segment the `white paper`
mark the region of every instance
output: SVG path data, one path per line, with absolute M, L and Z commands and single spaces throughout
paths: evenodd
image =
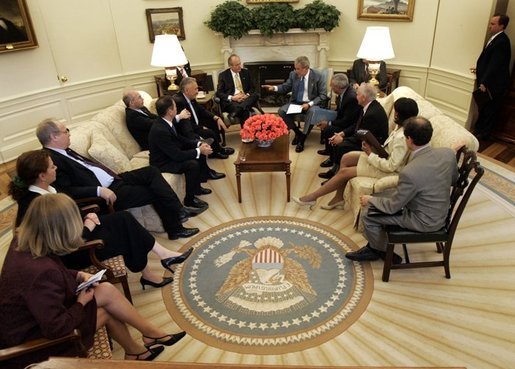
M 76 289 L 76 293 L 77 293 L 86 288 L 97 282 L 99 282 L 106 271 L 106 269 L 103 269 L 91 277 L 86 281 L 82 282 Z
M 302 112 L 302 105 L 292 104 L 290 104 L 287 111 L 287 114 L 298 114 Z

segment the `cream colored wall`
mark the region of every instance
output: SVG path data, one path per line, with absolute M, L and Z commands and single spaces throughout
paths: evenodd
M 205 0 L 198 2 L 187 0 L 90 0 L 86 2 L 75 0 L 27 0 L 39 44 L 39 48 L 0 55 L 1 84 L 0 93 L 0 161 L 10 160 L 24 150 L 38 146 L 33 137 L 33 130 L 38 121 L 49 116 L 54 116 L 74 124 L 79 124 L 120 97 L 124 87 L 133 86 L 156 94 L 152 77 L 161 71 L 148 65 L 153 45 L 149 42 L 145 13 L 145 8 L 183 7 L 186 40 L 181 42 L 193 68 L 211 71 L 222 68 L 221 39 L 203 24 L 220 0 Z M 468 70 L 474 63 L 484 43 L 486 28 L 495 0 L 420 0 L 415 3 L 414 22 L 390 22 L 357 20 L 357 0 L 324 0 L 342 11 L 340 26 L 329 35 L 329 66 L 336 70 L 346 70 L 354 59 L 366 27 L 373 25 L 386 25 L 390 27 L 396 58 L 387 62 L 390 66 L 402 69 L 401 84 L 411 87 L 463 124 L 467 120 L 473 77 Z M 56 75 L 67 76 L 68 82 L 60 84 Z M 300 0 L 294 7 L 305 6 L 310 1 Z

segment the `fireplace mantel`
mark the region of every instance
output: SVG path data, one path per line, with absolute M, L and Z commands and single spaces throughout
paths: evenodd
M 223 54 L 225 67 L 228 67 L 227 62 L 228 57 L 233 53 L 238 54 L 243 62 L 264 61 L 293 60 L 298 56 L 305 55 L 310 59 L 312 66 L 319 68 L 327 68 L 327 52 L 329 48 L 327 35 L 330 33 L 321 28 L 307 31 L 296 28 L 284 33 L 275 34 L 271 37 L 267 37 L 261 34 L 259 30 L 252 30 L 240 39 L 227 38 L 223 38 L 221 53 Z

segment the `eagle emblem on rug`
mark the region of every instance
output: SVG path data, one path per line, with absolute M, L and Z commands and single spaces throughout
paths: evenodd
M 298 245 L 291 243 L 286 247 L 281 239 L 274 237 L 263 237 L 256 240 L 253 244 L 246 240 L 241 240 L 238 246 L 215 259 L 214 263 L 218 268 L 232 261 L 236 255 L 245 255 L 244 259 L 235 262 L 225 281 L 216 293 L 216 300 L 231 309 L 249 312 L 260 315 L 268 315 L 283 311 L 300 309 L 316 299 L 317 293 L 311 285 L 305 268 L 319 269 L 321 264 L 321 255 L 314 247 L 305 245 Z

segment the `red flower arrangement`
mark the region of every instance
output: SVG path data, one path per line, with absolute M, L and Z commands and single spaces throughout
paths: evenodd
M 283 135 L 288 134 L 288 129 L 282 118 L 273 114 L 262 114 L 252 116 L 245 121 L 243 127 L 240 132 L 240 134 L 243 139 L 250 140 L 256 139 L 262 141 L 273 140 Z

